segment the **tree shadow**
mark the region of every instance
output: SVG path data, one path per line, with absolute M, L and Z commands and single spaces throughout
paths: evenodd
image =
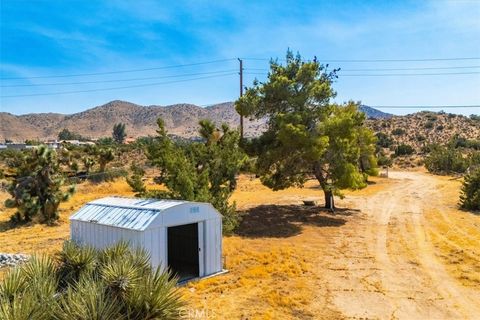
M 327 209 L 316 206 L 290 205 L 261 205 L 241 212 L 242 220 L 236 234 L 243 237 L 256 238 L 266 237 L 283 238 L 289 237 L 300 234 L 304 225 L 310 225 L 320 227 L 338 227 L 344 225 L 347 221 L 345 218 L 359 212 L 359 210 L 355 210 L 339 208 L 333 213 Z

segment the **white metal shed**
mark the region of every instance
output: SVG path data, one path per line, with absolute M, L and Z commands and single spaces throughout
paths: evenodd
M 222 216 L 211 204 L 185 201 L 129 198 L 117 197 L 106 197 L 88 203 L 70 217 L 71 225 L 71 237 L 73 241 L 100 249 L 114 244 L 120 241 L 126 241 L 133 247 L 142 247 L 150 254 L 152 266 L 157 267 L 170 267 L 182 280 L 213 275 L 222 271 Z

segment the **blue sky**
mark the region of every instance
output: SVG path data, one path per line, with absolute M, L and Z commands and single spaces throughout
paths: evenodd
M 283 57 L 287 48 L 298 51 L 307 59 L 317 56 L 320 61 L 342 69 L 334 86 L 338 93 L 337 101 L 355 100 L 371 106 L 420 105 L 480 105 L 480 60 L 377 62 L 337 62 L 333 60 L 415 59 L 480 57 L 480 1 L 270 1 L 221 1 L 84 1 L 36 1 L 2 0 L 1 4 L 0 75 L 3 79 L 1 85 L 0 111 L 21 114 L 33 112 L 75 113 L 116 99 L 125 100 L 144 105 L 165 105 L 184 102 L 202 105 L 235 100 L 238 96 L 238 62 L 232 58 L 241 57 L 267 59 L 271 57 Z M 255 77 L 263 80 L 268 60 L 245 60 L 245 85 L 249 86 Z M 109 74 L 71 77 L 55 77 L 61 75 L 72 75 L 135 70 L 196 63 L 224 59 L 233 59 L 210 64 Z M 428 76 L 348 76 L 352 74 L 433 73 L 467 73 L 478 73 Z M 480 114 L 480 108 L 443 109 L 447 111 L 466 114 Z M 396 114 L 412 113 L 416 109 L 383 109 Z M 67 92 L 90 91 L 78 93 L 30 96 L 36 94 Z M 135 86 L 130 88 L 106 90 L 126 86 Z

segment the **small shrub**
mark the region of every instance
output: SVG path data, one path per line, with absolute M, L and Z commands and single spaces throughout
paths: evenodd
M 449 148 L 436 145 L 429 146 L 431 150 L 429 155 L 425 159 L 425 165 L 428 171 L 434 173 L 461 173 L 465 172 L 468 167 L 468 160 L 464 158 L 460 152 L 452 148 Z
M 434 126 L 434 122 L 430 120 L 428 121 L 424 124 L 424 128 L 429 129 L 433 128 Z
M 377 162 L 379 166 L 391 166 L 392 164 L 392 159 L 384 155 L 379 155 L 377 159 Z
M 414 153 L 414 150 L 412 146 L 405 144 L 401 144 L 397 146 L 395 150 L 395 155 L 398 156 L 410 155 Z
M 377 141 L 377 145 L 383 148 L 389 148 L 393 143 L 393 139 L 389 136 L 386 134 L 382 132 L 378 132 L 376 135 Z
M 480 122 L 480 115 L 471 114 L 470 117 L 471 120 Z
M 442 125 L 440 125 L 436 127 L 436 130 L 439 131 L 443 131 L 444 130 L 444 126 Z
M 415 136 L 415 139 L 419 142 L 425 141 L 426 139 L 426 137 L 424 135 L 418 134 Z
M 460 199 L 460 204 L 461 208 L 471 210 L 480 210 L 480 168 L 478 168 L 465 176 L 461 192 Z
M 395 128 L 397 129 L 392 130 L 392 134 L 397 136 L 404 135 L 406 131 L 405 130 L 400 128 Z

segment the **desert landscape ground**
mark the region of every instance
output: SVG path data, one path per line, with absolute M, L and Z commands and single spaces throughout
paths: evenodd
M 274 192 L 263 186 L 258 179 L 245 175 L 240 177 L 239 185 L 232 198 L 243 215 L 243 221 L 235 236 L 224 237 L 225 266 L 230 273 L 188 284 L 180 289 L 187 303 L 185 313 L 187 317 L 199 312 L 213 319 L 320 319 L 325 318 L 370 319 L 475 319 L 480 313 L 480 216 L 456 209 L 461 181 L 455 177 L 431 175 L 420 169 L 415 171 L 391 171 L 388 178 L 372 178 L 369 186 L 364 190 L 347 193 L 346 198 L 337 202 L 340 209 L 333 214 L 321 208 L 303 206 L 301 200 L 315 198 L 321 200 L 322 193 L 315 181 L 308 182 L 304 189 L 295 188 Z M 61 218 L 57 226 L 36 225 L 11 228 L 7 222 L 12 210 L 1 207 L 0 224 L 0 248 L 9 253 L 55 253 L 69 236 L 68 216 L 88 201 L 107 195 L 133 195 L 130 189 L 123 179 L 108 183 L 96 184 L 85 183 L 78 186 L 78 191 L 68 202 L 61 204 Z M 0 201 L 7 198 L 7 193 L 0 193 Z

